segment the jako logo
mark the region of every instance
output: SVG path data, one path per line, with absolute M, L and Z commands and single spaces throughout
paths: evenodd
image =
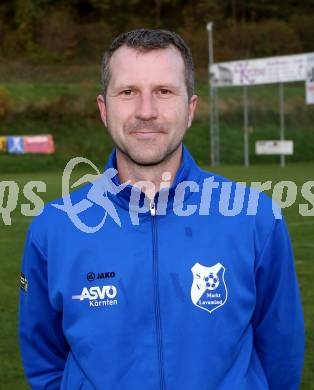
M 87 275 L 87 280 L 90 281 L 94 281 L 96 279 L 101 279 L 114 278 L 115 276 L 115 272 L 103 272 L 95 274 L 94 272 L 89 272 Z
M 116 287 L 112 285 L 106 286 L 101 286 L 103 287 L 95 286 L 88 288 L 84 287 L 80 295 L 73 295 L 72 298 L 74 300 L 78 300 L 82 301 L 88 298 L 90 306 L 103 306 L 114 305 L 118 304 L 117 299 L 113 299 L 117 296 L 117 291 Z

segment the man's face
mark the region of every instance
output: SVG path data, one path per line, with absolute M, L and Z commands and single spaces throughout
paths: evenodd
M 110 62 L 110 72 L 111 76 L 106 95 L 106 102 L 100 94 L 97 99 L 102 119 L 118 149 L 138 165 L 155 165 L 163 161 L 179 148 L 184 135 L 187 129 L 191 124 L 196 106 L 197 96 L 193 95 L 189 103 L 184 74 L 184 62 L 180 53 L 174 46 L 163 49 L 158 49 L 143 53 L 122 45 L 113 55 Z

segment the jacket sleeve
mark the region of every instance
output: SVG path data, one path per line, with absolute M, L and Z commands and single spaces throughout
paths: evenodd
M 274 221 L 273 227 L 257 259 L 255 271 L 257 302 L 253 318 L 254 336 L 254 346 L 259 356 L 267 378 L 270 390 L 293 390 L 298 389 L 301 379 L 301 375 L 303 366 L 305 341 L 303 316 L 290 239 L 284 219 Z
M 25 373 L 32 389 L 60 389 L 61 380 L 68 352 L 68 346 L 62 332 L 62 321 L 61 314 L 53 310 L 49 301 L 48 294 L 47 260 L 37 243 L 33 239 L 31 231 L 29 231 L 27 237 L 24 252 L 22 265 L 19 316 L 19 335 L 20 347 Z

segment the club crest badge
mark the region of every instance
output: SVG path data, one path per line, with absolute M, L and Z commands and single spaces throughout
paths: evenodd
M 227 301 L 228 293 L 224 277 L 225 272 L 225 268 L 220 262 L 210 267 L 206 267 L 197 262 L 191 269 L 193 276 L 193 281 L 191 289 L 191 299 L 194 305 L 211 313 L 215 310 L 224 305 Z

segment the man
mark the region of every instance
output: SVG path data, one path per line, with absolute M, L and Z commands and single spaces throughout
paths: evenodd
M 83 233 L 70 218 L 51 204 L 46 205 L 42 214 L 31 223 L 26 244 L 22 269 L 19 335 L 25 371 L 32 389 L 167 390 L 260 390 L 269 389 L 282 390 L 297 389 L 300 381 L 304 350 L 304 328 L 298 288 L 289 238 L 283 219 L 274 217 L 272 202 L 265 196 L 200 169 L 182 142 L 186 130 L 191 126 L 197 101 L 194 91 L 193 63 L 189 49 L 179 36 L 169 31 L 141 29 L 123 34 L 116 38 L 102 60 L 103 94 L 97 97 L 102 119 L 116 146 L 108 160 L 105 173 L 117 169 L 117 176 L 104 176 L 98 183 L 102 189 L 101 199 L 84 207 L 96 183 L 85 185 L 70 195 L 72 204 L 79 204 L 77 212 L 86 225 L 97 225 L 109 203 L 113 206 L 102 227 L 91 234 Z M 237 210 L 228 204 L 238 204 L 241 196 L 245 204 L 253 199 L 259 198 L 256 213 L 242 209 Z

